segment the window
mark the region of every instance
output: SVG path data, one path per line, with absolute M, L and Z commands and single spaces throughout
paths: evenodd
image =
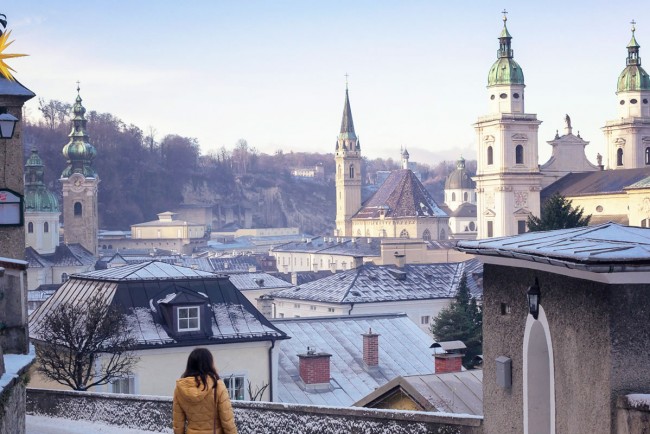
M 439 240 L 446 240 L 447 238 L 446 232 L 443 228 L 442 230 L 441 228 L 439 236 Z
M 34 231 L 34 226 L 32 222 L 29 222 L 28 225 L 28 233 L 33 233 Z
M 488 165 L 492 165 L 493 163 L 493 150 L 492 146 L 488 146 L 487 151 L 487 163 Z
M 423 233 L 422 237 L 424 241 L 430 241 L 431 239 L 431 234 L 429 230 L 427 228 Z
M 200 309 L 197 305 L 193 307 L 177 307 L 178 323 L 178 331 L 193 331 L 200 330 Z
M 48 233 L 49 231 L 49 224 L 48 222 L 44 222 L 44 233 Z
M 350 165 L 349 170 L 349 176 L 352 180 L 353 179 L 355 174 L 354 167 L 353 165 Z
M 474 222 L 472 222 L 474 221 L 470 222 L 468 226 L 470 231 L 474 231 L 476 230 L 476 226 Z
M 646 165 L 650 165 L 650 147 L 646 147 L 645 150 L 645 163 Z
M 245 386 L 244 388 L 245 380 L 245 376 L 236 376 L 232 375 L 222 379 L 228 391 L 231 400 L 245 400 Z
M 524 150 L 522 145 L 517 145 L 515 149 L 515 163 L 518 164 L 524 164 Z
M 278 316 L 280 318 L 284 318 L 284 313 L 279 313 Z
M 468 192 L 464 192 L 463 195 L 463 200 L 464 202 L 468 202 L 469 198 L 469 196 Z
M 637 104 L 638 101 L 635 99 L 631 99 L 630 102 L 632 104 Z
M 517 99 L 519 98 L 519 94 L 518 93 L 514 93 L 513 96 L 513 98 Z
M 332 313 L 335 312 L 335 308 L 329 307 L 328 310 L 328 312 Z
M 407 239 L 409 238 L 409 234 L 407 230 L 405 229 L 403 229 L 400 234 L 400 238 L 407 238 Z
M 451 200 L 453 201 L 451 202 L 456 201 L 456 195 L 454 191 L 451 196 L 452 198 Z
M 126 378 L 121 378 L 111 381 L 110 385 L 110 389 L 111 393 L 131 394 L 135 394 L 135 384 L 134 377 L 124 377 Z
M 507 94 L 503 93 L 501 93 L 500 96 L 501 99 L 505 99 L 507 98 Z
M 75 202 L 74 205 L 74 216 L 82 216 L 82 204 L 79 202 Z
M 488 221 L 487 224 L 487 237 L 489 238 L 493 237 L 493 221 Z
M 650 219 L 645 219 L 641 221 L 641 227 L 646 228 L 646 227 L 650 227 Z
M 526 221 L 522 220 L 518 220 L 520 221 L 517 221 L 517 226 L 518 234 L 522 234 L 526 232 Z
M 68 279 L 68 274 L 66 273 L 62 273 L 61 278 L 61 282 L 63 283 L 67 281 Z
M 317 307 L 312 305 L 310 306 L 310 310 L 315 311 L 317 310 Z
M 623 149 L 621 148 L 620 147 L 617 151 L 617 166 L 623 166 Z
M 430 321 L 430 316 L 426 315 L 427 316 L 421 316 L 421 325 L 428 325 Z
M 297 303 L 295 303 L 294 305 L 295 306 L 293 307 L 297 309 L 301 307 L 301 305 Z

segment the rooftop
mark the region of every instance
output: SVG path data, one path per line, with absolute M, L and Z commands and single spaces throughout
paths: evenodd
M 598 194 L 604 194 L 623 193 L 625 188 L 634 184 L 650 176 L 650 168 L 641 168 L 639 169 L 627 169 L 583 172 L 581 173 L 571 173 L 564 176 L 541 191 L 541 199 L 544 200 L 557 192 L 566 197 L 583 196 Z

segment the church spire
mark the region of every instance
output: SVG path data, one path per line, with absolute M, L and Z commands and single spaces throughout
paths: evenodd
M 507 12 L 505 9 L 502 11 L 503 15 L 503 28 L 501 33 L 499 37 L 500 45 L 498 52 L 498 58 L 513 58 L 513 51 L 511 48 L 511 43 L 512 37 L 509 33 L 506 23 L 507 21 Z
M 72 129 L 69 135 L 70 139 L 68 143 L 63 149 L 63 155 L 68 159 L 68 165 L 62 174 L 65 179 L 74 173 L 80 173 L 87 177 L 95 177 L 96 173 L 92 166 L 92 162 L 96 155 L 96 150 L 94 146 L 89 143 L 89 138 L 86 129 L 87 120 L 85 118 L 85 114 L 86 110 L 82 104 L 82 99 L 80 96 L 80 90 L 79 83 L 77 83 L 77 95 L 73 109 Z
M 636 22 L 632 19 L 631 25 L 632 25 L 631 29 L 632 35 L 631 39 L 627 46 L 628 52 L 628 56 L 626 60 L 626 66 L 634 65 L 641 66 L 641 60 L 639 56 L 639 50 L 640 46 L 636 40 L 635 35 L 635 30 L 636 30 L 635 26 Z
M 357 138 L 355 132 L 351 110 L 347 85 L 346 81 L 346 87 L 344 108 L 339 139 L 345 139 L 356 140 Z

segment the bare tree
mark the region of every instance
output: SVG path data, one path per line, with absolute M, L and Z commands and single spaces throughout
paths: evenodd
M 48 378 L 76 390 L 85 391 L 92 387 L 102 385 L 131 374 L 139 358 L 132 352 L 137 342 L 131 331 L 126 316 L 115 307 L 108 304 L 98 293 L 83 303 L 66 302 L 62 304 L 45 315 L 36 331 L 39 336 L 36 346 L 38 370 Z
M 248 381 L 248 390 L 249 396 L 251 401 L 261 401 L 264 393 L 267 388 L 268 388 L 269 384 L 267 383 L 263 383 L 261 387 L 259 386 L 255 386 L 255 390 L 253 390 L 252 382 Z
M 69 116 L 72 106 L 69 104 L 56 100 L 51 100 L 47 101 L 43 98 L 39 98 L 39 110 L 42 114 L 47 124 L 51 130 L 54 130 L 57 126 L 66 122 Z

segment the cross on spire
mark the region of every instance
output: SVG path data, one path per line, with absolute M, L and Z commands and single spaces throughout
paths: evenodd
M 80 91 L 80 81 L 78 80 L 76 81 L 77 87 L 78 94 Z
M 348 89 L 348 79 L 349 75 L 346 71 L 345 76 L 345 78 L 346 82 L 345 80 L 346 88 L 346 92 Z
M 635 27 L 636 21 L 634 19 L 629 23 L 633 26 L 632 27 L 631 29 L 634 34 L 635 30 Z
M 507 13 L 508 13 L 506 9 L 505 8 L 502 12 L 503 16 L 503 20 L 504 22 L 507 21 Z

